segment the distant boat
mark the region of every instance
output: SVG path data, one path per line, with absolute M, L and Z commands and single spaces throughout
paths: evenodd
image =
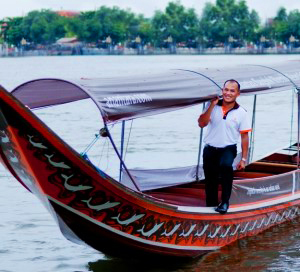
M 244 171 L 236 171 L 229 211 L 224 215 L 215 212 L 213 208 L 205 206 L 204 176 L 199 160 L 197 165 L 183 168 L 147 170 L 127 169 L 122 154 L 122 150 L 118 150 L 109 131 L 110 124 L 179 109 L 206 102 L 220 93 L 219 85 L 229 78 L 235 78 L 241 83 L 242 95 L 254 95 L 278 91 L 290 90 L 300 85 L 300 66 L 298 61 L 292 61 L 272 68 L 251 65 L 224 69 L 205 69 L 200 71 L 175 70 L 165 73 L 135 77 L 126 77 L 98 79 L 83 79 L 73 82 L 57 79 L 39 79 L 22 84 L 10 93 L 1 87 L 0 94 L 0 153 L 2 162 L 17 180 L 38 197 L 55 219 L 66 238 L 74 242 L 86 244 L 106 254 L 113 256 L 169 257 L 192 258 L 220 248 L 246 236 L 253 236 L 275 225 L 295 218 L 299 213 L 300 194 L 299 143 L 289 146 L 248 165 Z M 66 103 L 91 98 L 96 104 L 102 114 L 105 125 L 100 134 L 108 137 L 120 161 L 122 176 L 121 182 L 114 179 L 93 165 L 86 156 L 80 155 L 45 125 L 30 109 L 38 108 Z

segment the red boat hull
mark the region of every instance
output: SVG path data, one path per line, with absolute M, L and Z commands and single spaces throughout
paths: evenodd
M 100 251 L 113 256 L 156 256 L 183 257 L 196 257 L 217 249 L 241 238 L 254 235 L 270 227 L 285 221 L 292 219 L 298 215 L 298 208 L 300 201 L 297 190 L 290 194 L 282 196 L 282 200 L 257 208 L 241 209 L 221 215 L 208 208 L 191 209 L 169 204 L 140 192 L 136 192 L 124 186 L 102 172 L 98 172 L 94 167 L 60 139 L 28 109 L 2 88 L 0 94 L 0 153 L 2 162 L 13 175 L 43 202 L 48 209 L 58 220 L 61 230 L 67 238 L 76 242 L 83 242 Z

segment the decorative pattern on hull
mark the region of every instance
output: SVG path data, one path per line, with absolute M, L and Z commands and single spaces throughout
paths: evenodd
M 178 211 L 174 208 L 169 208 L 165 205 L 158 205 L 141 194 L 131 192 L 124 188 L 120 188 L 115 181 L 103 173 L 97 173 L 89 167 L 82 167 L 83 161 L 75 154 L 67 155 L 56 146 L 60 145 L 66 148 L 54 134 L 50 141 L 30 125 L 24 118 L 17 114 L 7 106 L 2 109 L 8 125 L 0 131 L 0 145 L 7 160 L 18 176 L 35 194 L 47 195 L 63 205 L 69 207 L 78 213 L 86 216 L 117 231 L 125 239 L 132 237 L 139 238 L 140 243 L 156 242 L 158 246 L 170 247 L 175 246 L 179 250 L 205 250 L 214 247 L 220 247 L 246 236 L 254 235 L 276 224 L 292 219 L 299 214 L 298 206 L 286 205 L 273 210 L 260 210 L 244 216 L 223 217 L 218 214 L 190 214 Z

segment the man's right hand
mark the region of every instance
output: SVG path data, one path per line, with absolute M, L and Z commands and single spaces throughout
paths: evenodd
M 219 101 L 219 97 L 218 96 L 214 98 L 211 100 L 211 105 L 213 105 L 213 106 L 217 105 L 217 104 Z
M 214 98 L 210 101 L 210 104 L 206 112 L 202 113 L 198 119 L 198 123 L 199 127 L 203 128 L 203 127 L 207 126 L 210 120 L 211 113 L 213 109 L 217 104 L 219 102 L 219 98 L 218 96 Z

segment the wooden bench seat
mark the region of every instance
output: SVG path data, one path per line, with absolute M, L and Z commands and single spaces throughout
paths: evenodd
M 254 162 L 246 166 L 246 171 L 253 172 L 258 172 L 276 174 L 284 173 L 298 169 L 296 165 L 280 163 L 275 163 L 265 162 L 257 161 L 259 162 Z
M 236 171 L 238 172 L 234 172 L 234 179 L 245 179 L 258 178 L 271 176 L 274 175 L 270 173 L 254 172 L 250 172 L 240 171 Z
M 290 151 L 283 151 L 285 150 L 278 152 L 270 155 L 262 159 L 261 161 L 266 162 L 284 163 L 288 163 L 292 164 L 294 163 L 293 159 L 293 155 L 297 155 L 293 153 L 292 152 L 292 155 Z

